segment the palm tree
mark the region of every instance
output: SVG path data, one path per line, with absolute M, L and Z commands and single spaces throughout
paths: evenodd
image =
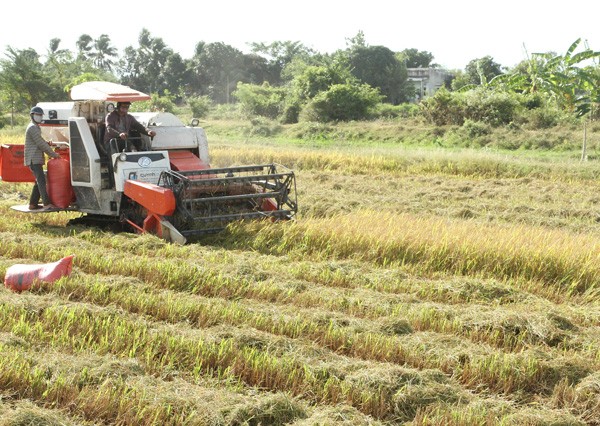
M 108 35 L 103 34 L 94 41 L 94 51 L 90 52 L 89 56 L 93 61 L 94 65 L 99 69 L 107 71 L 112 71 L 112 67 L 114 66 L 114 62 L 111 58 L 117 57 L 117 49 L 110 45 L 110 39 Z
M 58 49 L 61 41 L 59 38 L 54 38 L 50 40 L 49 45 L 47 52 L 47 58 L 46 67 L 50 68 L 55 70 L 58 80 L 60 87 L 64 86 L 64 74 L 63 70 L 66 59 L 67 61 L 70 57 L 70 53 L 68 49 Z
M 92 37 L 87 34 L 82 34 L 77 41 L 76 44 L 78 51 L 78 59 L 85 60 L 89 59 L 89 55 L 93 46 L 90 46 L 93 40 Z

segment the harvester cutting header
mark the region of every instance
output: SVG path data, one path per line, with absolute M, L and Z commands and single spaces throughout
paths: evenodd
M 97 221 L 118 221 L 139 232 L 150 232 L 169 241 L 184 244 L 189 238 L 222 230 L 228 222 L 252 218 L 290 219 L 297 213 L 295 174 L 290 170 L 275 164 L 250 165 L 222 168 L 210 168 L 206 133 L 195 123 L 188 127 L 172 114 L 163 112 L 131 113 L 144 128 L 151 130 L 151 137 L 133 130 L 123 142 L 117 138 L 110 139 L 108 146 L 104 143 L 106 130 L 105 118 L 115 107 L 115 103 L 149 100 L 150 96 L 121 85 L 107 82 L 88 82 L 71 88 L 71 102 L 44 102 L 37 104 L 45 111 L 41 125 L 43 137 L 53 141 L 62 158 L 48 161 L 48 191 L 53 203 L 62 210 L 77 211 L 87 214 L 82 219 Z M 22 145 L 3 145 L 0 158 L 0 174 L 5 181 L 18 182 L 33 182 L 31 172 L 23 164 Z M 14 209 L 25 211 L 27 206 L 15 206 Z

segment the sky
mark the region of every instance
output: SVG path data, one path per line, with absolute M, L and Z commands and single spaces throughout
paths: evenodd
M 582 39 L 579 49 L 583 49 L 585 41 L 592 50 L 600 50 L 600 0 L 583 0 L 568 2 L 521 0 L 505 0 L 493 2 L 482 0 L 426 0 L 422 1 L 380 0 L 305 0 L 293 2 L 282 0 L 222 0 L 218 1 L 188 0 L 104 1 L 94 3 L 69 0 L 56 0 L 49 2 L 33 2 L 20 0 L 3 3 L 0 31 L 0 58 L 4 58 L 7 46 L 18 49 L 32 48 L 44 56 L 53 37 L 61 39 L 60 48 L 76 51 L 75 41 L 84 33 L 96 38 L 106 33 L 121 55 L 126 46 L 137 47 L 140 31 L 145 27 L 154 38 L 162 38 L 166 45 L 185 58 L 191 58 L 198 42 L 223 42 L 249 54 L 251 42 L 297 41 L 321 53 L 330 53 L 347 47 L 347 41 L 362 31 L 368 46 L 384 46 L 395 52 L 410 48 L 433 53 L 435 63 L 450 70 L 463 69 L 473 59 L 489 56 L 502 66 L 512 67 L 527 58 L 527 54 L 552 51 L 563 55 L 575 40 Z

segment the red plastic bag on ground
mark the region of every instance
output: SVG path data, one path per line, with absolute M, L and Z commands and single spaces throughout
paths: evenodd
M 36 280 L 46 282 L 53 282 L 64 276 L 69 275 L 72 270 L 72 262 L 74 255 L 70 255 L 56 262 L 45 264 L 27 265 L 29 264 L 16 264 L 9 267 L 6 271 L 4 282 L 5 287 L 17 292 L 28 290 Z

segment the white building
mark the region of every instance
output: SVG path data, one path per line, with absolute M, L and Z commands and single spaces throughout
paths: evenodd
M 415 89 L 415 101 L 417 102 L 426 97 L 431 96 L 441 87 L 445 85 L 447 81 L 453 77 L 453 75 L 447 71 L 433 68 L 408 68 L 408 80 L 413 82 Z

